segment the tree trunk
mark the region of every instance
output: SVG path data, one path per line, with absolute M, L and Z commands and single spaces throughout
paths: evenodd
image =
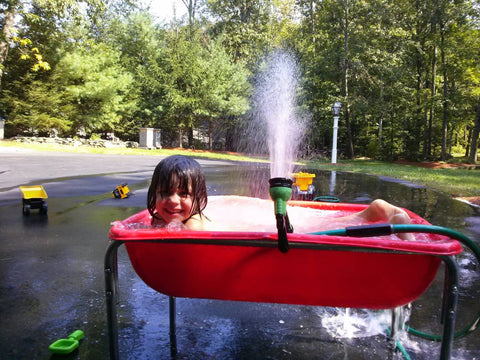
M 422 125 L 422 101 L 421 92 L 422 82 L 421 69 L 421 65 L 419 61 L 418 60 L 416 64 L 417 68 L 417 73 L 416 94 L 416 107 L 417 107 L 415 112 L 416 116 L 415 123 L 416 123 L 416 127 L 421 131 Z M 420 132 L 416 134 L 416 137 L 420 142 L 421 138 Z M 425 152 L 425 146 L 423 146 L 423 155 Z
M 314 55 L 316 55 L 316 45 L 317 47 L 316 40 L 315 23 L 314 18 L 315 20 L 314 14 L 315 16 L 315 2 L 312 0 L 310 0 L 309 7 L 309 11 L 310 29 L 312 37 L 313 47 Z
M 187 9 L 188 15 L 189 25 L 191 29 L 192 27 L 194 22 L 197 4 L 197 0 L 182 0 L 183 3 Z
M 223 150 L 228 151 L 238 151 L 238 141 L 234 141 L 236 130 L 236 126 L 234 122 L 234 117 L 230 116 L 231 121 L 227 127 L 226 131 L 225 140 L 225 145 Z
M 209 137 L 209 149 L 210 151 L 213 150 L 213 132 L 212 121 L 209 121 L 209 131 L 208 129 Z
M 428 109 L 426 105 L 425 104 L 423 111 L 423 149 L 422 151 L 423 159 L 426 159 L 428 156 L 428 132 Z
M 380 90 L 380 104 L 381 108 L 380 112 L 380 116 L 378 124 L 378 144 L 377 155 L 378 155 L 382 153 L 382 139 L 383 123 L 384 113 L 383 92 L 384 88 L 383 81 L 383 77 L 382 80 L 382 84 Z
M 183 134 L 182 128 L 180 126 L 179 131 L 179 148 L 183 148 L 182 140 Z
M 193 147 L 194 149 L 194 144 L 193 129 L 193 125 L 191 126 L 189 126 L 188 131 L 188 147 L 192 149 Z
M 12 37 L 12 28 L 14 23 L 15 9 L 15 1 L 10 2 L 8 7 L 4 14 L 4 23 L 2 33 L 2 39 L 0 40 L 0 90 L 1 88 L 1 83 L 3 75 L 3 68 L 1 65 L 3 65 L 7 57 L 9 48 L 9 43 Z
M 445 61 L 444 38 L 444 31 L 442 25 L 441 34 L 441 58 L 443 73 L 443 97 L 442 101 L 443 109 L 442 134 L 441 159 L 442 161 L 446 161 L 447 155 L 447 146 L 448 124 L 448 104 L 447 100 L 448 90 L 447 75 L 447 71 Z
M 347 133 L 348 145 L 350 156 L 350 158 L 354 159 L 354 151 L 352 133 L 350 117 L 349 104 L 349 86 L 348 82 L 349 78 L 349 5 L 347 0 L 345 4 L 345 17 L 344 40 L 344 91 L 346 104 L 345 109 L 345 118 Z
M 427 156 L 432 156 L 432 135 L 434 115 L 434 106 L 435 106 L 434 102 L 436 90 L 436 81 L 435 83 L 436 76 L 437 48 L 436 44 L 434 44 L 432 61 L 431 78 L 430 91 L 431 89 L 431 101 L 429 115 L 428 123 L 427 142 Z
M 474 127 L 472 132 L 471 145 L 470 147 L 469 162 L 475 164 L 477 161 L 478 143 L 480 131 L 480 96 L 477 105 L 475 118 Z
M 465 157 L 468 158 L 470 153 L 469 151 L 470 149 L 471 137 L 472 133 L 472 129 L 468 129 L 466 141 L 466 144 Z
M 453 131 L 451 131 L 448 133 L 447 148 L 447 154 L 450 158 L 452 155 L 452 149 L 454 141 L 453 136 Z M 458 143 L 457 141 L 454 142 Z M 455 136 L 456 138 L 456 133 Z

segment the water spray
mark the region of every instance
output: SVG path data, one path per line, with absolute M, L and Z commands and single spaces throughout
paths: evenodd
M 274 207 L 278 236 L 278 247 L 280 251 L 284 253 L 289 250 L 287 235 L 287 233 L 293 233 L 293 228 L 289 221 L 286 209 L 287 201 L 292 197 L 292 180 L 280 177 L 279 177 L 269 179 L 270 188 L 269 192 L 271 197 L 274 202 Z

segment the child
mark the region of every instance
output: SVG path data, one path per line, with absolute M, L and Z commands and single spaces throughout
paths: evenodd
M 272 206 L 271 201 L 239 196 L 215 197 L 211 198 L 212 204 L 209 208 L 208 218 L 214 220 L 207 222 L 204 213 L 207 203 L 207 196 L 205 176 L 201 167 L 194 159 L 179 155 L 175 155 L 163 159 L 155 169 L 148 192 L 147 206 L 152 218 L 152 226 L 159 227 L 172 227 L 185 228 L 191 230 L 242 231 L 275 231 L 275 223 L 272 213 Z M 309 225 L 296 227 L 301 232 L 308 232 L 374 222 L 389 222 L 393 224 L 410 223 L 410 218 L 405 211 L 382 200 L 375 200 L 365 210 L 349 216 L 332 219 L 326 218 L 305 219 Z M 407 234 L 402 234 L 403 238 L 408 239 Z
M 173 155 L 162 160 L 156 167 L 153 174 L 147 197 L 147 207 L 152 217 L 152 226 L 158 227 L 177 226 L 191 230 L 203 230 L 204 224 L 204 218 L 203 211 L 207 204 L 207 196 L 205 176 L 201 167 L 198 162 L 191 158 L 185 156 Z

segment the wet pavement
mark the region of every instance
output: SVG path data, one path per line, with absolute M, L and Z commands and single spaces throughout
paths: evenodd
M 158 156 L 129 156 L 36 152 L 0 147 L 0 294 L 0 358 L 5 359 L 49 359 L 48 345 L 57 339 L 65 338 L 77 328 L 85 331 L 85 338 L 71 358 L 94 359 L 108 358 L 106 335 L 103 265 L 103 259 L 107 245 L 108 230 L 112 221 L 122 219 L 145 207 L 148 183 L 154 168 L 162 158 Z M 47 193 L 48 216 L 43 216 L 36 210 L 32 210 L 30 216 L 22 216 L 22 194 L 18 185 L 43 185 Z M 111 191 L 120 183 L 127 183 L 134 194 L 127 199 L 120 200 L 112 198 Z M 214 161 L 207 164 L 228 166 L 228 163 Z M 135 354 L 126 358 L 137 358 Z
M 152 172 L 161 157 L 30 152 L 0 147 L 0 359 L 108 359 L 108 347 L 105 310 L 103 260 L 108 243 L 108 231 L 112 221 L 125 218 L 145 208 L 146 192 Z M 401 353 L 391 354 L 391 348 L 384 334 L 349 339 L 332 336 L 322 323 L 322 319 L 337 317 L 339 309 L 205 300 L 177 299 L 177 317 L 178 359 L 402 359 Z M 127 256 L 122 247 L 119 254 L 120 303 L 119 308 L 120 354 L 122 359 L 169 359 L 168 316 L 168 297 L 149 289 L 132 270 Z M 404 205 L 423 216 L 444 211 L 456 212 L 467 232 L 478 233 L 479 215 L 465 204 L 458 203 L 453 210 L 445 198 L 433 203 L 423 189 L 417 189 Z M 242 194 L 247 191 L 240 185 L 243 175 L 237 164 L 222 161 L 199 160 L 206 171 L 209 194 Z M 35 210 L 28 216 L 22 216 L 20 185 L 42 184 L 48 195 L 48 216 L 42 216 Z M 335 191 L 350 202 L 369 201 L 384 184 L 378 182 L 360 183 L 361 192 L 347 193 L 348 177 L 338 177 Z M 78 349 L 68 356 L 51 355 L 47 347 L 57 339 L 65 338 L 78 328 L 86 333 Z M 474 338 L 454 343 L 454 359 L 480 359 L 480 347 Z M 438 358 L 439 344 L 414 340 L 405 340 L 417 359 Z M 112 198 L 111 192 L 117 185 L 127 182 L 134 195 L 122 200 Z M 437 332 L 438 313 L 429 310 L 429 317 L 412 320 Z M 426 308 L 437 306 L 431 298 L 438 298 L 438 286 L 434 286 L 433 295 L 418 306 Z M 402 188 L 390 187 L 384 193 L 400 192 Z M 419 203 L 418 208 L 411 209 L 411 203 Z M 365 317 L 372 318 L 377 315 L 369 312 Z M 324 192 L 329 192 L 326 180 Z M 473 307 L 479 301 L 471 300 Z M 478 333 L 471 335 L 478 340 Z

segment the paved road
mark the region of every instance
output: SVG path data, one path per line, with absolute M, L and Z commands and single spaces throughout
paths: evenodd
M 163 157 L 155 155 L 120 155 L 75 153 L 45 152 L 35 151 L 12 147 L 5 147 L 0 145 L 0 193 L 14 189 L 21 185 L 25 185 L 48 180 L 90 175 L 125 173 L 141 171 L 152 171 L 156 165 Z M 202 164 L 217 165 L 215 164 L 229 164 L 227 162 L 208 160 L 198 160 Z

